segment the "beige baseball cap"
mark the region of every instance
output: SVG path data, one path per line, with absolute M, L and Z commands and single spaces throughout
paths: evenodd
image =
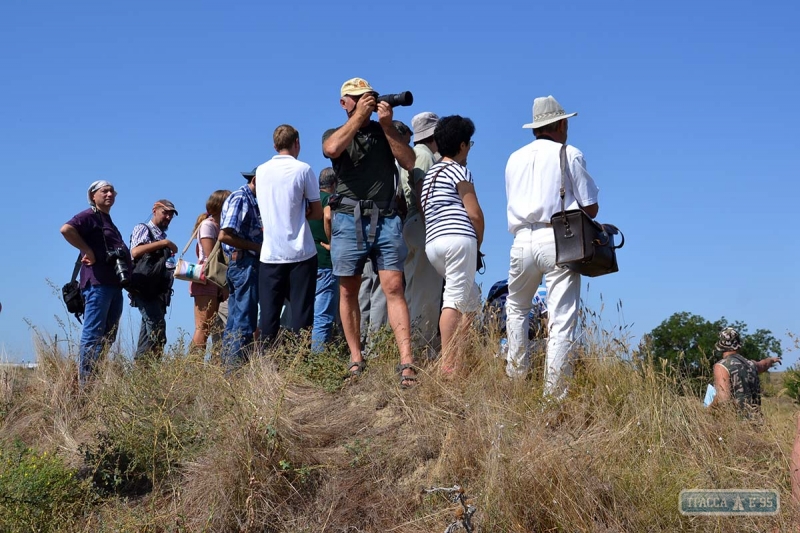
M 353 78 L 348 80 L 342 85 L 340 93 L 342 97 L 347 95 L 356 96 L 362 95 L 368 93 L 378 93 L 367 81 L 361 78 Z

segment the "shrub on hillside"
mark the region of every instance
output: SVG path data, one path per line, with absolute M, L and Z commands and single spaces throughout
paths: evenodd
M 78 480 L 73 470 L 65 466 L 60 458 L 47 452 L 38 452 L 16 442 L 10 449 L 0 449 L 0 532 L 37 532 L 64 531 L 75 522 L 89 501 L 90 492 L 86 483 Z

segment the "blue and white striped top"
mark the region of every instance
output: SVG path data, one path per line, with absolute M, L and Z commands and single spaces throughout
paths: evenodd
M 441 161 L 431 166 L 424 179 L 421 194 L 421 200 L 426 228 L 426 244 L 441 236 L 450 235 L 465 236 L 477 239 L 477 235 L 467 213 L 457 189 L 457 185 L 462 182 L 473 183 L 471 172 L 465 167 L 453 161 Z

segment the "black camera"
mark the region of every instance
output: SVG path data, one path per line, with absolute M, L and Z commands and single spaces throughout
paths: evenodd
M 128 265 L 127 251 L 123 248 L 118 248 L 112 251 L 107 251 L 106 262 L 114 264 L 114 271 L 123 287 L 127 287 L 130 282 L 130 275 Z
M 413 95 L 410 91 L 406 91 L 400 93 L 383 95 L 377 96 L 376 100 L 379 104 L 379 102 L 387 102 L 390 106 L 394 107 L 401 106 L 411 106 L 413 103 Z

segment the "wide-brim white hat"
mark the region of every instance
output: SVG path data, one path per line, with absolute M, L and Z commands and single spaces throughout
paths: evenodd
M 532 129 L 536 129 L 561 120 L 576 116 L 578 112 L 567 114 L 554 97 L 551 95 L 546 97 L 539 97 L 534 100 L 532 111 L 533 118 L 533 122 L 523 125 L 522 128 Z

